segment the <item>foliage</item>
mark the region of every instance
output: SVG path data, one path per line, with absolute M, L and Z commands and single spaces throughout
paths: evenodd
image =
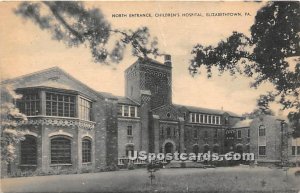
M 136 169 L 135 165 L 133 163 L 129 163 L 127 167 L 128 170 L 132 170 Z
M 299 2 L 293 1 L 288 2 L 269 2 L 257 12 L 254 23 L 251 28 L 251 38 L 239 32 L 233 32 L 233 34 L 225 40 L 220 41 L 216 47 L 210 46 L 205 47 L 200 44 L 195 45 L 192 51 L 193 56 L 189 69 L 192 75 L 198 74 L 200 67 L 205 67 L 207 72 L 208 77 L 212 77 L 212 68 L 216 67 L 221 75 L 227 70 L 232 76 L 241 75 L 254 78 L 254 82 L 250 86 L 256 88 L 266 81 L 274 85 L 275 91 L 260 98 L 262 103 L 267 103 L 271 101 L 275 101 L 281 104 L 283 109 L 290 109 L 294 111 L 293 113 L 299 116 L 300 112 L 300 102 L 299 98 L 300 90 L 300 49 L 299 45 L 300 39 L 300 6 Z M 295 120 L 290 120 L 291 123 L 299 122 L 299 118 Z M 298 116 L 288 116 L 295 119 Z
M 19 128 L 18 129 L 17 124 L 18 120 L 23 122 L 28 120 L 27 119 L 25 115 L 19 112 L 19 110 L 15 107 L 13 103 L 7 101 L 11 101 L 8 99 L 15 99 L 21 96 L 19 96 L 10 89 L 7 87 L 2 87 L 1 85 L 1 104 L 0 109 L 1 123 L 0 127 L 1 139 L 1 161 L 8 163 L 12 161 L 16 158 L 15 148 L 17 143 L 24 139 L 24 135 L 23 131 Z
M 269 107 L 269 102 L 273 101 L 275 100 L 274 96 L 270 93 L 267 94 L 269 95 L 260 95 L 258 99 L 257 98 L 257 102 L 256 106 L 259 107 L 255 109 L 250 113 L 246 113 L 242 115 L 245 117 L 249 117 L 247 118 L 253 119 L 261 116 L 262 115 L 270 115 L 274 116 L 275 114 Z
M 73 1 L 64 2 L 60 1 L 54 2 L 45 1 L 43 2 L 22 2 L 15 11 L 15 13 L 25 19 L 29 19 L 42 30 L 47 30 L 52 35 L 52 39 L 63 42 L 70 47 L 84 45 L 89 48 L 95 62 L 105 63 L 109 64 L 111 62 L 118 63 L 123 59 L 124 51 L 128 44 L 132 46 L 132 55 L 139 57 L 147 57 L 147 55 L 151 54 L 155 57 L 159 55 L 157 38 L 151 38 L 148 27 L 141 27 L 135 30 L 125 30 L 113 29 L 100 10 L 96 8 L 89 9 L 85 8 L 83 2 Z M 112 35 L 116 35 L 118 40 L 114 44 L 113 49 L 109 50 L 109 41 Z

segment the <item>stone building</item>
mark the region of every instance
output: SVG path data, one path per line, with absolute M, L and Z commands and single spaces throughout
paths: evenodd
M 128 152 L 133 150 L 159 153 L 160 152 L 203 152 L 212 151 L 222 154 L 227 152 L 229 147 L 238 148 L 240 143 L 248 151 L 249 138 L 242 140 L 237 138 L 232 145 L 227 139 L 226 132 L 231 129 L 237 129 L 242 117 L 234 113 L 225 111 L 172 104 L 172 66 L 171 57 L 166 55 L 164 64 L 148 58 L 144 59 L 140 58 L 125 71 L 125 96 L 121 97 L 92 89 L 57 67 L 52 68 L 15 78 L 3 81 L 0 86 L 10 86 L 18 93 L 22 94 L 22 99 L 13 101 L 22 112 L 28 116 L 28 122 L 19 124 L 26 132 L 26 139 L 17 146 L 17 159 L 10 164 L 9 171 L 22 170 L 32 170 L 39 169 L 46 172 L 54 168 L 67 169 L 79 172 L 83 170 L 96 171 L 101 168 L 110 165 L 118 165 L 122 167 L 128 159 Z M 241 128 L 242 135 L 248 134 L 248 130 Z M 257 152 L 258 149 L 250 146 L 250 150 Z M 145 164 L 137 160 L 134 164 Z
M 292 130 L 288 126 L 287 121 L 284 120 L 275 116 L 267 115 L 262 115 L 253 119 L 248 119 L 242 120 L 238 122 L 230 128 L 226 130 L 225 137 L 225 147 L 227 150 L 227 152 L 232 151 L 242 153 L 254 153 L 255 160 L 257 164 L 262 165 L 285 165 L 289 162 L 295 164 L 300 162 L 300 147 L 300 138 L 294 139 L 291 135 Z

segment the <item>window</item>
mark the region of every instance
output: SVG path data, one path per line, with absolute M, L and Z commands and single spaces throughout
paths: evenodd
M 117 111 L 118 115 L 118 116 L 122 116 L 122 106 L 120 105 L 118 105 L 118 113 Z
M 237 130 L 237 139 L 241 139 L 242 135 L 242 131 L 241 130 Z
M 171 128 L 168 127 L 167 130 L 167 137 L 170 137 L 171 135 Z
M 198 118 L 200 118 L 198 114 L 195 114 L 196 118 L 196 122 L 199 123 L 200 121 L 200 119 Z
M 64 137 L 58 137 L 51 140 L 51 164 L 71 164 L 71 140 Z
M 183 115 L 184 120 L 186 120 L 186 112 L 184 112 Z
M 217 145 L 216 144 L 213 148 L 213 153 L 219 153 L 219 146 Z
M 218 138 L 218 131 L 219 130 L 215 129 L 214 136 L 214 138 Z
M 79 118 L 85 120 L 91 120 L 91 102 L 85 99 L 80 97 L 79 100 Z
M 208 145 L 204 145 L 203 149 L 203 153 L 208 153 L 209 149 L 209 146 Z
M 127 134 L 128 136 L 132 136 L 132 126 L 128 126 L 127 129 Z
M 194 139 L 197 139 L 198 137 L 198 130 L 196 129 L 194 129 L 194 131 L 193 135 Z
M 207 123 L 207 120 L 206 115 L 203 115 L 203 123 Z
M 220 125 L 220 116 L 216 116 L 216 124 Z
M 26 135 L 24 141 L 21 141 L 21 164 L 32 165 L 36 165 L 37 163 L 37 142 L 36 137 L 30 135 Z
M 129 106 L 124 105 L 123 108 L 123 115 L 124 117 L 128 117 L 129 115 Z
M 75 96 L 59 94 L 55 93 L 50 93 L 46 92 L 46 115 L 49 116 L 54 116 L 71 117 L 75 117 Z
M 202 113 L 201 115 L 200 113 L 200 122 L 203 123 L 204 122 L 203 117 Z
M 215 124 L 216 124 L 216 116 L 212 116 L 213 118 L 212 119 L 212 123 Z
M 294 155 L 300 155 L 300 146 L 292 146 L 292 155 L 296 156 Z
M 258 152 L 259 151 L 258 153 L 260 153 L 258 154 L 263 156 L 266 155 L 266 146 L 259 146 Z
M 207 115 L 207 123 L 210 124 L 211 122 L 211 116 L 209 115 Z
M 195 121 L 195 114 L 193 113 L 190 114 L 191 118 L 191 122 L 194 123 Z
M 39 94 L 37 93 L 24 93 L 22 99 L 21 99 L 17 101 L 17 107 L 19 108 L 20 112 L 28 116 L 32 116 L 39 115 L 40 113 L 40 101 Z
M 130 117 L 135 117 L 135 107 L 131 106 L 129 107 L 130 109 Z
M 247 137 L 250 138 L 250 129 L 247 129 Z
M 122 115 L 124 117 L 137 117 L 137 107 L 135 106 L 122 105 L 119 110 L 118 115 Z
M 265 128 L 262 124 L 259 128 L 259 136 L 265 136 L 266 135 L 265 130 Z
M 163 138 L 164 134 L 164 129 L 162 128 L 160 128 L 160 134 Z
M 204 138 L 207 139 L 208 137 L 208 131 L 204 131 Z
M 171 114 L 169 112 L 165 115 L 169 118 L 171 117 Z
M 195 153 L 197 155 L 199 152 L 199 146 L 198 145 L 194 145 L 193 148 L 193 153 Z
M 91 161 L 91 140 L 87 139 L 83 139 L 82 142 L 82 163 L 92 162 Z

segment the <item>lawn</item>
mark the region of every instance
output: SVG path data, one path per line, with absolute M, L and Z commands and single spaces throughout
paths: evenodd
M 89 192 L 281 192 L 298 192 L 300 189 L 300 177 L 294 176 L 294 170 L 286 172 L 280 169 L 237 167 L 229 168 L 191 169 L 162 169 L 156 172 L 152 187 L 150 184 L 149 175 L 145 169 L 128 170 L 87 174 L 32 177 L 1 179 L 2 192 Z

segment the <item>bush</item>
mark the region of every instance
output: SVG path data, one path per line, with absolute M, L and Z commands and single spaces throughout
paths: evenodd
M 107 171 L 115 171 L 119 170 L 118 166 L 117 165 L 113 163 L 114 164 L 112 164 L 107 167 Z
M 128 164 L 127 168 L 128 170 L 132 170 L 136 169 L 136 167 L 133 163 L 129 163 L 131 164 Z

